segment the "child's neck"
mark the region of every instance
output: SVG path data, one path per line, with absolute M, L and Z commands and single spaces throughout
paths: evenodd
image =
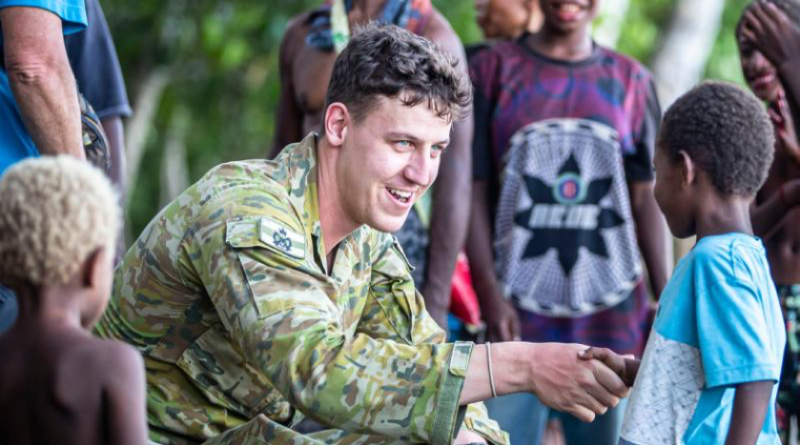
M 719 197 L 711 202 L 702 204 L 700 208 L 704 209 L 697 215 L 695 223 L 697 240 L 710 236 L 728 233 L 741 233 L 752 236 L 753 232 L 749 210 L 751 199 L 737 196 L 729 196 L 727 197 Z
M 53 327 L 70 328 L 84 330 L 81 319 L 80 292 L 74 289 L 63 287 L 53 287 L 46 286 L 39 288 L 27 287 L 15 290 L 19 306 L 19 316 L 17 322 L 20 326 L 35 325 Z
M 574 62 L 584 60 L 590 57 L 592 53 L 593 46 L 589 27 L 569 33 L 562 33 L 553 29 L 545 22 L 540 31 L 531 35 L 529 41 L 534 50 L 552 59 Z

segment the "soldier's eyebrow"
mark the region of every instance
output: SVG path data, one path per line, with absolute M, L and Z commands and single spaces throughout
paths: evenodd
M 413 135 L 409 133 L 403 132 L 390 132 L 386 134 L 386 138 L 390 140 L 406 140 L 419 143 L 420 139 Z

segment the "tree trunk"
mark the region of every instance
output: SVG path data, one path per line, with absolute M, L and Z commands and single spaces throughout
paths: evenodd
M 187 110 L 179 106 L 173 113 L 166 136 L 162 161 L 160 179 L 161 189 L 160 200 L 162 206 L 170 202 L 187 188 L 189 184 L 189 175 L 186 154 L 186 136 L 189 126 L 190 118 Z
M 690 89 L 701 80 L 709 56 L 713 48 L 720 26 L 725 4 L 724 0 L 678 0 L 670 23 L 662 39 L 662 43 L 655 56 L 652 65 L 662 107 L 667 108 L 678 97 Z
M 143 82 L 134 102 L 134 114 L 127 125 L 125 145 L 126 149 L 127 173 L 128 183 L 126 189 L 128 190 L 126 208 L 135 192 L 138 173 L 149 132 L 152 127 L 154 118 L 157 112 L 161 97 L 169 81 L 170 77 L 166 68 L 152 70 Z
M 724 0 L 678 0 L 669 25 L 662 39 L 662 43 L 653 60 L 652 66 L 656 81 L 659 99 L 663 109 L 667 108 L 681 95 L 688 91 L 701 80 L 710 54 L 719 31 L 725 4 Z M 683 257 L 695 243 L 694 238 L 684 240 L 673 240 L 674 256 L 676 261 Z
M 623 26 L 627 13 L 630 4 L 630 0 L 605 0 L 601 5 L 601 20 L 598 26 L 596 26 L 593 32 L 594 38 L 600 45 L 611 48 L 615 48 Z

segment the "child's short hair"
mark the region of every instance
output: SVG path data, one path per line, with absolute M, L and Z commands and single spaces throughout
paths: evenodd
M 105 248 L 112 254 L 120 222 L 120 212 L 115 193 L 110 183 L 101 171 L 84 162 L 68 156 L 25 159 L 5 171 L 0 181 L 0 282 L 13 288 L 22 285 L 63 285 L 72 277 L 89 255 L 99 248 Z
M 735 85 L 719 82 L 703 82 L 678 99 L 665 114 L 656 144 L 673 160 L 677 160 L 679 151 L 685 151 L 699 168 L 707 173 L 715 187 L 724 195 L 754 196 L 766 179 L 774 155 L 774 137 L 772 125 L 762 103 L 751 93 Z

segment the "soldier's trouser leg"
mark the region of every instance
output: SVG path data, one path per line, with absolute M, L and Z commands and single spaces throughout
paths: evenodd
M 238 427 L 232 429 L 210 440 L 203 443 L 203 445 L 260 445 L 264 444 L 279 445 L 326 445 L 330 444 L 343 445 L 357 445 L 378 444 L 399 445 L 407 443 L 388 440 L 386 437 L 350 433 L 340 430 L 327 430 L 307 435 L 303 435 L 269 419 L 265 415 L 260 415 L 250 421 Z

